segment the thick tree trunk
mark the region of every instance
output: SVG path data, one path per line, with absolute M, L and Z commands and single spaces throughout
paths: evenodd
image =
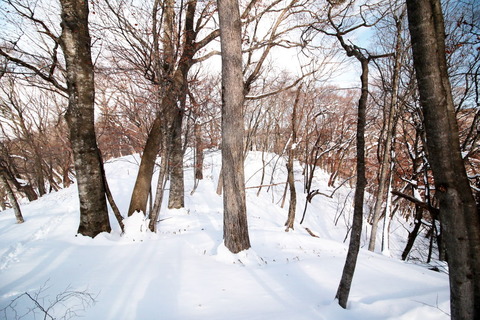
M 162 117 L 159 112 L 156 117 L 149 132 L 142 156 L 130 203 L 128 211 L 128 216 L 130 216 L 136 211 L 147 213 L 147 203 L 150 192 L 152 179 L 155 163 L 160 147 L 162 136 Z
M 480 224 L 478 211 L 466 173 L 460 149 L 458 129 L 447 69 L 445 54 L 445 33 L 440 0 L 407 0 L 409 26 L 412 42 L 413 56 L 420 96 L 420 103 L 422 107 L 427 141 L 428 154 L 435 181 L 436 196 L 440 205 L 440 220 L 442 224 L 443 238 L 448 256 L 451 302 L 451 319 L 480 319 Z
M 178 209 L 184 207 L 184 178 L 183 163 L 184 153 L 182 141 L 183 110 L 176 109 L 171 129 L 171 139 L 169 157 L 170 185 L 168 208 Z
M 366 115 L 366 110 L 368 98 L 368 65 L 369 61 L 366 59 L 360 59 L 362 69 L 361 80 L 361 95 L 358 107 L 357 133 L 356 140 L 357 144 L 356 147 L 357 159 L 356 163 L 357 177 L 354 199 L 354 207 L 353 220 L 350 238 L 350 243 L 340 283 L 336 295 L 336 300 L 337 298 L 341 307 L 346 308 L 357 260 L 360 244 L 363 219 L 363 210 L 364 196 L 366 184 L 365 169 L 365 137 Z
M 94 75 L 91 57 L 91 41 L 88 28 L 88 2 L 84 0 L 61 0 L 62 11 L 61 18 L 62 33 L 60 41 L 65 56 L 67 75 L 67 83 L 69 98 L 68 108 L 66 114 L 66 119 L 69 126 L 69 135 L 72 146 L 80 204 L 80 224 L 78 230 L 80 234 L 93 237 L 102 232 L 109 232 L 110 228 L 102 170 L 103 164 L 99 156 L 94 127 Z
M 236 253 L 250 248 L 246 210 L 246 201 L 244 175 L 244 118 L 243 105 L 244 101 L 241 42 L 241 24 L 238 0 L 218 0 L 222 59 L 222 177 L 224 193 L 223 199 L 224 205 L 224 244 L 231 252 Z

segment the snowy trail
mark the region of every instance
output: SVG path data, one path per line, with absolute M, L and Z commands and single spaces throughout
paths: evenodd
M 22 259 L 22 255 L 32 248 L 32 243 L 43 239 L 50 238 L 51 234 L 56 232 L 65 227 L 64 223 L 66 219 L 71 219 L 70 223 L 65 223 L 72 226 L 75 220 L 77 209 L 75 208 L 77 201 L 72 198 L 72 192 L 67 192 L 71 190 L 61 190 L 58 195 L 47 195 L 43 198 L 33 203 L 24 210 L 25 223 L 20 225 L 8 223 L 0 225 L 0 233 L 4 241 L 8 243 L 4 248 L 0 254 L 0 272 L 10 267 L 12 263 L 18 262 Z M 62 200 L 62 195 L 64 202 L 62 206 L 51 211 L 40 215 L 29 215 L 43 206 L 47 207 L 52 203 L 58 204 L 59 199 Z M 5 215 L 0 219 L 6 222 L 12 219 L 9 215 Z M 63 235 L 63 230 L 59 232 Z

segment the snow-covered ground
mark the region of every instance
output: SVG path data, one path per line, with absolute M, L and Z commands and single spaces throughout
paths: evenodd
M 69 310 L 86 319 L 163 319 L 203 319 L 207 320 L 264 319 L 333 319 L 369 319 L 412 319 L 431 320 L 449 319 L 449 293 L 448 276 L 421 266 L 403 262 L 397 258 L 406 238 L 406 230 L 394 221 L 390 252 L 394 258 L 361 249 L 347 310 L 342 309 L 334 299 L 344 263 L 348 245 L 344 240 L 351 219 L 353 190 L 346 186 L 340 188 L 332 198 L 319 195 L 309 204 L 304 224 L 298 225 L 305 203 L 300 165 L 296 167 L 298 201 L 295 231 L 284 232 L 289 199 L 280 207 L 285 185 L 286 170 L 284 160 L 267 155 L 268 168 L 263 184 L 279 184 L 269 188 L 264 187 L 257 197 L 258 188 L 247 188 L 248 220 L 252 249 L 232 255 L 222 244 L 222 198 L 215 193 L 220 167 L 220 153 L 208 152 L 205 161 L 204 179 L 192 195 L 193 173 L 191 167 L 185 170 L 186 188 L 185 210 L 168 210 L 163 205 L 157 234 L 148 232 L 142 214 L 136 214 L 126 220 L 127 232 L 121 236 L 113 214 L 111 220 L 113 231 L 90 239 L 76 234 L 79 219 L 78 200 L 75 186 L 47 195 L 36 201 L 21 205 L 26 223 L 17 226 L 12 210 L 0 212 L 0 310 L 0 318 L 13 319 L 26 315 L 23 319 L 45 319 L 27 293 L 45 308 L 55 304 L 48 312 L 53 318 L 60 319 Z M 138 158 L 132 156 L 110 161 L 105 167 L 113 194 L 122 212 L 126 212 L 136 174 Z M 262 157 L 260 152 L 252 152 L 246 162 L 247 187 L 254 187 L 260 184 Z M 333 190 L 326 187 L 327 175 L 319 171 L 314 184 L 326 194 Z M 87 292 L 94 297 L 95 303 L 89 304 Z M 366 243 L 368 226 L 361 239 Z M 304 227 L 318 236 L 313 238 Z M 275 166 L 273 180 L 270 175 Z

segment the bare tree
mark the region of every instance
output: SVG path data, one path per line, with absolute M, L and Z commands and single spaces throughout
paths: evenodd
M 89 10 L 87 1 L 81 0 L 61 0 L 62 12 L 62 33 L 60 37 L 60 44 L 65 56 L 67 76 L 67 90 L 69 98 L 69 104 L 65 115 L 70 129 L 69 137 L 72 145 L 80 202 L 80 209 L 81 213 L 78 233 L 93 237 L 102 232 L 110 232 L 110 227 L 106 199 L 105 182 L 102 174 L 103 166 L 96 140 L 94 124 L 94 75 L 91 54 L 91 42 L 88 25 L 88 18 Z
M 111 32 L 118 41 L 111 45 L 115 61 L 122 68 L 137 71 L 149 81 L 154 93 L 155 116 L 151 124 L 143 150 L 142 158 L 128 212 L 129 216 L 136 211 L 147 213 L 147 204 L 151 190 L 152 177 L 158 153 L 161 152 L 161 165 L 154 206 L 151 215 L 151 228 L 154 228 L 163 198 L 164 185 L 169 177 L 170 181 L 169 208 L 183 208 L 184 187 L 183 182 L 183 156 L 182 127 L 188 90 L 189 73 L 193 65 L 210 57 L 216 52 L 208 52 L 203 56 L 199 54 L 209 43 L 218 37 L 219 33 L 218 29 L 208 29 L 214 10 L 211 2 L 200 2 L 193 0 L 182 4 L 177 15 L 175 1 L 171 0 L 164 2 L 156 0 L 133 6 L 125 2 L 106 2 L 107 10 L 105 17 L 112 25 Z M 131 11 L 135 12 L 136 21 L 132 21 L 129 16 Z
M 294 174 L 294 159 L 297 140 L 297 111 L 302 87 L 301 84 L 297 91 L 296 96 L 293 105 L 291 117 L 291 138 L 289 148 L 287 163 L 287 179 L 288 185 L 290 192 L 290 200 L 288 212 L 288 216 L 287 220 L 285 224 L 287 232 L 290 229 L 294 230 L 294 225 L 296 209 L 296 194 Z
M 364 195 L 367 182 L 366 178 L 365 153 L 365 137 L 366 115 L 369 90 L 368 76 L 369 72 L 369 62 L 374 59 L 386 56 L 387 55 L 371 55 L 368 51 L 353 44 L 348 44 L 345 38 L 346 35 L 362 27 L 368 27 L 376 22 L 368 22 L 363 10 L 360 10 L 360 16 L 361 22 L 357 24 L 348 26 L 344 24 L 348 20 L 347 16 L 352 9 L 352 1 L 344 5 L 332 2 L 328 10 L 328 22 L 329 28 L 333 31 L 329 31 L 325 28 L 314 28 L 325 34 L 332 36 L 336 38 L 348 57 L 353 57 L 361 64 L 361 93 L 358 105 L 358 109 L 356 141 L 356 181 L 354 201 L 354 210 L 352 227 L 351 231 L 349 248 L 340 283 L 336 295 L 340 305 L 344 308 L 346 308 L 357 260 L 360 244 L 363 220 Z M 367 12 L 376 8 L 366 6 Z M 341 19 L 339 23 L 334 21 L 335 16 Z
M 51 21 L 43 21 L 36 13 L 37 8 L 16 0 L 9 0 L 8 5 L 18 16 L 36 26 L 38 36 L 43 37 L 43 43 L 47 46 L 45 50 L 46 56 L 27 52 L 14 41 L 7 49 L 0 48 L 0 54 L 10 62 L 25 70 L 24 73 L 32 73 L 44 83 L 48 83 L 56 90 L 62 94 L 68 96 L 68 107 L 65 115 L 69 128 L 69 138 L 72 146 L 80 204 L 80 222 L 78 232 L 84 235 L 95 237 L 99 232 L 110 231 L 110 227 L 105 196 L 105 181 L 102 175 L 102 164 L 96 141 L 94 125 L 94 80 L 93 65 L 91 55 L 91 41 L 88 23 L 89 10 L 87 1 L 79 0 L 60 0 L 61 10 L 61 34 L 57 35 L 58 30 L 51 26 Z M 62 66 L 59 59 L 59 47 L 63 52 L 66 65 Z M 66 86 L 62 83 L 65 78 Z

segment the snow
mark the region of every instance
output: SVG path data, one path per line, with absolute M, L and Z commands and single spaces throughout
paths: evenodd
M 67 290 L 92 293 L 96 301 L 93 305 L 81 306 L 78 301 L 68 300 L 50 311 L 55 318 L 61 318 L 66 309 L 73 308 L 84 319 L 206 319 L 210 320 L 231 319 L 349 319 L 406 319 L 449 319 L 449 288 L 447 275 L 427 268 L 397 260 L 407 235 L 405 228 L 392 226 L 398 232 L 391 235 L 391 257 L 361 249 L 347 310 L 342 309 L 334 299 L 349 243 L 343 242 L 351 219 L 353 190 L 343 185 L 332 198 L 316 196 L 309 205 L 303 225 L 299 225 L 306 196 L 299 191 L 295 230 L 286 232 L 284 225 L 287 216 L 288 200 L 284 208 L 280 207 L 286 179 L 286 167 L 283 159 L 270 161 L 263 184 L 277 184 L 263 189 L 257 198 L 258 188 L 247 188 L 248 221 L 252 248 L 234 255 L 222 243 L 222 198 L 215 193 L 220 167 L 220 153 L 207 152 L 203 179 L 193 194 L 193 170 L 187 166 L 185 173 L 186 184 L 185 209 L 171 211 L 162 206 L 157 234 L 148 230 L 148 220 L 139 212 L 124 220 L 126 231 L 122 236 L 115 218 L 111 214 L 112 232 L 100 234 L 93 239 L 76 234 L 79 218 L 76 185 L 47 195 L 22 207 L 26 223 L 17 225 L 12 210 L 0 212 L 0 309 L 5 308 L 0 314 L 0 319 L 15 319 L 10 303 L 17 298 L 13 305 L 18 314 L 27 313 L 23 319 L 35 319 L 31 309 L 35 304 L 22 293 L 38 294 L 39 303 L 49 306 L 57 295 Z M 106 171 L 113 194 L 121 211 L 126 212 L 138 165 L 138 157 L 130 156 L 106 163 Z M 246 161 L 247 187 L 259 186 L 261 174 L 261 153 L 252 151 Z M 319 170 L 313 186 L 326 194 L 331 194 L 326 182 L 329 175 Z M 300 165 L 296 162 L 295 177 L 298 182 L 297 190 L 303 190 Z M 319 238 L 310 236 L 305 227 L 309 228 Z M 365 245 L 367 240 L 365 230 L 362 240 Z M 37 311 L 36 319 L 44 317 Z

